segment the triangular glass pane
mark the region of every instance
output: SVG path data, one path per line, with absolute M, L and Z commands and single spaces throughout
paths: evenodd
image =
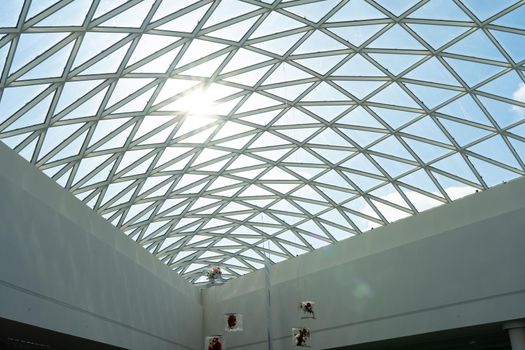
M 485 58 L 494 60 L 505 61 L 505 59 L 498 50 L 492 43 L 482 30 L 477 30 L 470 34 L 452 46 L 446 49 L 447 52 L 454 53 L 467 56 Z
M 467 164 L 462 156 L 455 152 L 454 154 L 443 159 L 431 165 L 436 168 L 465 179 L 469 181 L 477 183 L 478 181 L 471 169 Z
M 136 92 L 145 86 L 154 79 L 142 78 L 122 78 L 118 80 L 118 81 L 112 93 L 107 105 L 111 106 L 125 98 Z
M 154 15 L 151 21 L 155 21 L 159 19 L 167 16 L 178 11 L 196 3 L 196 0 L 180 0 L 176 1 L 168 0 L 163 0 Z M 108 1 L 114 1 L 110 0 Z
M 137 68 L 132 72 L 139 73 L 165 73 L 171 65 L 181 48 L 182 47 L 178 47 L 149 62 Z
M 418 192 L 407 189 L 408 188 L 400 187 L 409 200 L 416 208 L 419 212 L 427 210 L 443 204 L 444 203 L 428 196 L 426 196 Z
M 523 162 L 525 162 L 525 142 L 519 141 L 513 138 L 508 137 L 510 138 L 507 139 L 511 142 L 513 148 L 516 152 L 518 156 L 521 160 Z
M 445 190 L 445 191 L 452 200 L 455 200 L 466 196 L 474 193 L 479 191 L 476 188 L 466 185 L 463 183 L 455 180 L 449 177 L 433 172 L 433 174 L 440 183 Z
M 11 125 L 4 130 L 7 131 L 14 130 L 16 129 L 33 126 L 44 123 L 48 112 L 48 109 L 52 101 L 53 95 L 49 95 L 25 113 L 14 121 Z
M 435 49 L 437 49 L 446 44 L 453 39 L 457 37 L 468 29 L 467 27 L 449 26 L 436 25 L 414 24 L 407 24 L 412 29 L 429 44 Z
M 359 130 L 348 129 L 344 128 L 338 128 L 342 131 L 347 135 L 349 139 L 356 143 L 359 147 L 366 147 L 380 138 L 384 136 L 384 134 L 375 132 Z
M 382 119 L 392 127 L 396 129 L 405 124 L 411 121 L 419 115 L 419 114 L 411 112 L 404 111 L 385 108 L 371 107 L 372 110 Z
M 350 98 L 337 90 L 326 82 L 322 82 L 306 95 L 302 100 L 305 101 L 346 101 Z
M 474 166 L 488 186 L 492 187 L 493 186 L 498 185 L 511 180 L 520 176 L 518 173 L 514 172 L 508 170 L 495 165 L 476 158 L 471 156 L 471 160 Z
M 424 48 L 415 38 L 400 26 L 401 25 L 396 24 L 367 46 L 373 48 L 401 49 L 414 49 L 419 50 Z
M 95 130 L 91 136 L 88 146 L 89 147 L 101 140 L 103 138 L 111 134 L 112 132 L 120 127 L 130 119 L 128 118 L 121 119 L 116 119 L 102 120 L 97 123 L 95 127 Z
M 337 120 L 337 124 L 355 125 L 356 126 L 366 127 L 383 128 L 383 125 L 369 113 L 364 109 L 360 105 L 346 114 L 341 118 Z
M 417 98 L 425 104 L 429 109 L 433 109 L 439 105 L 450 99 L 458 94 L 458 91 L 445 89 L 436 88 L 422 85 L 410 84 L 405 85 L 415 94 Z
M 437 58 L 433 57 L 423 63 L 407 74 L 405 76 L 408 78 L 432 82 L 454 85 L 458 85 L 457 81 L 447 69 L 441 63 Z
M 255 69 L 245 73 L 235 75 L 229 78 L 225 78 L 224 80 L 243 85 L 251 86 L 259 81 L 268 71 L 272 66 L 267 66 L 257 69 Z
M 513 99 L 519 101 L 519 99 L 525 97 L 520 95 L 520 89 L 524 84 L 522 79 L 518 75 L 515 71 L 512 70 L 507 73 L 486 84 L 479 88 L 479 90 L 491 93 L 496 95 L 505 97 L 509 99 Z
M 492 125 L 483 112 L 471 96 L 467 94 L 460 98 L 450 103 L 443 107 L 438 110 L 441 113 L 451 115 L 459 118 L 468 120 L 488 125 Z
M 425 170 L 421 169 L 399 179 L 401 181 L 409 185 L 414 186 L 425 191 L 432 193 L 436 195 L 441 195 L 440 192 L 434 183 Z
M 230 60 L 226 65 L 221 72 L 222 74 L 233 71 L 253 65 L 266 61 L 270 59 L 270 57 L 242 48 L 240 48 Z
M 226 47 L 226 45 L 202 40 L 194 39 L 178 63 L 176 67 L 181 67 L 187 64 L 195 62 L 195 61 L 205 57 Z
M 358 99 L 362 99 L 380 87 L 385 82 L 370 81 L 366 81 L 353 80 L 349 81 L 336 81 L 337 84 L 342 87 L 347 91 L 358 98 Z
M 82 117 L 87 116 L 92 116 L 96 114 L 100 107 L 108 88 L 105 88 L 86 101 L 81 104 L 63 117 L 60 119 L 73 119 Z
M 73 1 L 52 14 L 46 17 L 42 20 L 35 25 L 37 26 L 78 26 L 82 25 L 90 8 L 92 4 L 88 1 Z
M 440 0 L 438 1 L 429 1 L 420 8 L 413 13 L 409 15 L 409 17 L 416 18 L 445 20 L 462 21 L 470 21 L 471 19 L 455 4 L 453 0 Z
M 181 74 L 186 75 L 194 76 L 210 78 L 216 72 L 219 67 L 223 62 L 227 54 L 215 58 L 187 70 L 183 70 Z
M 346 49 L 347 47 L 331 37 L 319 30 L 315 30 L 294 52 L 294 54 L 301 54 L 317 52 L 321 52 Z
M 264 90 L 274 95 L 285 99 L 289 101 L 294 101 L 299 96 L 310 86 L 311 86 L 311 82 L 306 84 L 293 85 L 280 88 L 279 88 L 268 89 Z
M 196 86 L 200 82 L 192 80 L 174 79 L 167 79 L 161 91 L 158 95 L 154 103 L 157 104 L 167 99 L 177 95 L 187 90 Z
M 3 71 L 4 69 L 6 59 L 10 49 L 11 43 L 7 43 L 1 48 L 0 49 L 0 71 Z M 2 36 L 0 36 L 0 39 L 2 39 Z
M 123 33 L 109 33 L 87 32 L 82 39 L 82 43 L 76 57 L 72 67 L 74 68 L 77 67 L 83 63 L 97 55 L 108 48 L 113 46 L 127 35 Z
M 395 75 L 397 75 L 425 57 L 425 56 L 416 55 L 394 54 L 379 54 L 371 53 L 370 56 L 389 71 Z
M 38 138 L 35 138 L 35 139 L 18 152 L 20 156 L 21 156 L 28 161 L 31 162 L 35 152 L 36 146 L 38 142 Z
M 516 34 L 493 30 L 491 33 L 495 36 L 497 40 L 503 47 L 515 62 L 520 62 L 525 59 L 525 35 Z
M 372 195 L 394 204 L 407 208 L 409 208 L 408 204 L 395 187 L 391 184 L 387 184 L 371 192 Z
M 237 111 L 237 113 L 241 113 L 267 107 L 275 106 L 281 104 L 281 102 L 265 96 L 257 93 L 253 93 L 243 104 Z
M 93 18 L 97 18 L 113 10 L 127 2 L 127 0 L 100 0 L 94 15 Z
M 299 148 L 291 154 L 286 158 L 282 161 L 284 162 L 293 163 L 297 163 L 304 164 L 302 163 L 311 164 L 322 164 L 322 161 L 316 157 L 311 153 L 307 151 L 303 148 Z
M 219 4 L 214 10 L 212 14 L 208 19 L 205 24 L 205 28 L 240 16 L 255 10 L 259 9 L 259 7 L 237 0 L 222 0 Z
M 479 20 L 483 21 L 494 15 L 512 4 L 516 1 L 512 0 L 493 1 L 491 0 L 463 0 L 463 2 L 474 14 Z
M 66 46 L 58 51 L 22 76 L 18 80 L 32 79 L 36 79 L 50 77 L 58 77 L 62 75 L 66 64 L 69 58 L 70 53 L 73 47 L 74 43 L 71 43 Z
M 322 106 L 308 105 L 310 106 L 305 106 L 305 108 L 315 114 L 319 117 L 327 121 L 332 121 L 337 117 L 341 115 L 341 113 L 347 110 L 349 106 L 329 105 L 320 105 Z
M 279 65 L 265 81 L 264 84 L 273 84 L 281 82 L 287 82 L 295 80 L 304 79 L 312 77 L 311 75 L 296 67 L 284 62 Z
M 172 20 L 157 27 L 157 29 L 164 30 L 186 32 L 192 32 L 195 28 L 206 12 L 211 4 L 207 4 L 192 11 L 176 18 Z M 176 0 L 177 6 L 180 0 Z M 164 2 L 168 2 L 168 0 L 164 0 Z M 170 2 L 175 2 L 172 0 L 170 0 Z
M 145 0 L 115 16 L 99 25 L 99 26 L 118 27 L 129 27 L 136 28 L 141 27 L 153 4 L 155 0 Z
M 509 165 L 517 169 L 520 169 L 520 165 L 514 156 L 511 152 L 508 146 L 504 141 L 501 135 L 496 135 L 482 142 L 467 148 L 471 151 L 504 164 Z
M 344 172 L 345 174 L 350 181 L 357 186 L 357 188 L 363 191 L 367 191 L 378 186 L 383 183 L 383 181 L 378 179 L 367 176 L 364 176 L 349 172 L 345 171 Z
M 2 4 L 2 10 L 0 14 L 0 27 L 16 27 L 20 13 L 23 7 L 24 3 L 23 1 L 15 0 L 4 0 Z
M 341 166 L 354 170 L 361 171 L 378 175 L 382 175 L 375 165 L 366 157 L 361 153 L 360 153 L 355 156 L 341 164 Z
M 468 85 L 473 86 L 503 70 L 503 68 L 498 66 L 480 63 L 471 61 L 455 59 L 451 58 L 444 58 L 447 62 L 456 72 Z
M 128 62 L 128 66 L 148 56 L 177 41 L 180 38 L 173 36 L 156 35 L 148 34 L 143 34 L 141 37 L 139 42 L 135 48 L 131 57 Z
M 30 135 L 32 133 L 25 133 L 23 134 L 14 136 L 0 139 L 0 142 L 2 142 L 13 150 L 16 147 Z M 59 170 L 58 168 L 57 171 Z
M 347 147 L 351 145 L 343 138 L 340 135 L 330 128 L 326 128 L 325 130 L 308 142 L 315 144 L 324 145 L 342 146 Z
M 81 75 L 98 74 L 104 74 L 115 73 L 121 65 L 124 58 L 128 50 L 132 43 L 129 43 L 92 65 L 88 68 L 80 73 Z
M 361 46 L 364 42 L 369 40 L 373 36 L 383 28 L 386 26 L 382 24 L 378 24 L 376 25 L 356 26 L 334 27 L 330 27 L 329 30 L 355 46 Z
M 346 149 L 344 150 L 339 149 L 335 150 L 327 148 L 311 148 L 318 154 L 323 158 L 325 163 L 330 164 L 334 164 L 339 163 L 345 159 L 346 159 L 354 154 Z M 323 146 L 330 145 L 349 147 L 351 146 L 347 141 L 343 139 L 337 134 L 333 131 L 332 136 L 339 137 L 339 139 L 331 140 L 327 143 L 323 144 Z M 331 133 L 326 133 L 329 135 Z
M 0 98 L 0 123 L 4 122 L 5 120 L 17 111 L 36 97 L 48 87 L 48 85 L 29 85 L 27 86 L 4 88 L 2 94 Z
M 429 116 L 427 116 L 410 125 L 403 129 L 404 132 L 417 136 L 449 144 L 450 142 L 446 136 L 436 124 Z
M 385 154 L 406 159 L 413 160 L 412 156 L 405 147 L 395 136 L 390 136 L 370 148 L 371 150 Z
M 327 56 L 294 60 L 298 63 L 322 75 L 326 74 L 330 70 L 345 56 L 341 55 L 336 55 L 334 56 Z
M 336 22 L 347 21 L 364 20 L 384 18 L 387 16 L 380 11 L 363 0 L 353 0 L 350 1 L 336 12 L 333 16 L 329 18 L 328 22 Z
M 525 108 L 519 106 L 506 103 L 493 99 L 483 97 L 479 97 L 479 98 L 483 105 L 488 110 L 491 115 L 501 127 L 506 127 L 522 119 L 525 114 Z M 520 92 L 525 95 L 525 88 L 521 88 L 516 92 Z
M 429 143 L 423 142 L 406 137 L 403 137 L 404 140 L 423 162 L 428 163 L 434 160 L 451 152 L 451 150 L 434 145 Z
M 408 172 L 413 170 L 416 166 L 405 163 L 397 161 L 387 158 L 376 156 L 372 156 L 382 169 L 387 172 L 390 177 L 396 178 Z
M 364 58 L 359 54 L 358 53 L 340 67 L 334 72 L 331 74 L 338 76 L 384 76 L 384 73 L 371 63 Z
M 16 71 L 32 61 L 37 57 L 49 50 L 52 47 L 64 39 L 68 33 L 22 33 L 20 36 L 12 63 L 11 62 L 10 74 Z
M 86 136 L 88 131 L 86 130 L 85 132 L 80 135 L 75 137 L 74 139 L 55 155 L 48 161 L 51 162 L 69 157 L 76 156 L 78 155 L 84 142 L 84 140 Z
M 326 15 L 339 1 L 337 0 L 323 0 L 313 3 L 307 3 L 303 5 L 294 6 L 285 8 L 286 10 L 314 22 L 318 21 Z
M 46 132 L 45 138 L 40 150 L 40 158 L 48 153 L 53 149 L 64 142 L 64 140 L 71 136 L 76 131 L 83 125 L 81 124 L 73 124 L 71 125 L 67 125 L 48 128 Z
M 522 29 L 525 29 L 525 23 L 522 18 L 525 18 L 525 6 L 522 5 L 491 23 L 505 26 Z
M 276 33 L 278 33 L 293 29 L 298 28 L 303 26 L 303 24 L 289 17 L 274 11 L 272 11 L 265 19 L 261 25 L 257 28 L 250 38 L 256 38 Z
M 398 16 L 400 15 L 406 11 L 411 7 L 419 1 L 417 0 L 382 0 L 380 4 L 389 11 L 395 15 Z
M 276 54 L 280 55 L 284 55 L 288 51 L 290 50 L 304 34 L 300 33 L 301 34 L 297 34 L 281 37 L 277 39 L 268 40 L 254 44 L 251 46 Z
M 219 38 L 239 42 L 258 19 L 258 17 L 253 17 L 237 23 L 235 23 L 224 28 L 208 33 L 208 35 Z
M 384 88 L 380 91 L 374 96 L 369 99 L 373 101 L 384 104 L 390 104 L 403 106 L 414 107 L 420 107 L 404 90 L 400 88 L 398 84 L 393 83 Z
M 280 133 L 300 142 L 305 142 L 307 138 L 308 138 L 315 133 L 318 129 L 319 128 L 300 128 L 290 129 L 286 128 L 286 129 L 279 130 Z

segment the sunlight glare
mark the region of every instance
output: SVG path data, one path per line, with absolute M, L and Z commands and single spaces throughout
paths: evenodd
M 199 117 L 210 117 L 214 115 L 214 108 L 215 104 L 212 97 L 205 89 L 199 88 L 189 93 L 176 102 L 178 110 L 185 112 L 189 115 Z

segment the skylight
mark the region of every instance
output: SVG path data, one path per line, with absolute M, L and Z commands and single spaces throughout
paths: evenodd
M 6 0 L 0 13 L 0 139 L 189 281 L 202 282 L 209 266 L 219 265 L 227 279 L 261 268 L 266 257 L 275 263 L 525 175 L 525 2 L 476 0 L 341 0 L 258 1 L 254 0 L 142 0 L 119 1 L 57 0 L 34 1 Z

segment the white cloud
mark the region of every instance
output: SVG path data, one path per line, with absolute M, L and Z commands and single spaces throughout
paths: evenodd
M 405 193 L 414 206 L 420 211 L 424 211 L 431 208 L 441 205 L 442 203 L 429 197 L 425 196 L 413 191 L 406 191 Z M 386 205 L 378 204 L 378 208 L 390 223 L 409 216 L 407 213 Z M 474 188 L 467 186 L 452 186 L 444 189 L 452 200 L 455 200 L 476 192 Z M 399 194 L 393 192 L 381 197 L 385 200 L 395 203 L 399 197 Z M 361 210 L 362 213 L 373 217 L 376 216 L 371 207 L 366 207 Z M 366 231 L 372 228 L 381 226 L 375 223 L 367 221 L 368 227 L 362 230 Z M 440 193 L 434 192 L 435 195 L 441 195 Z
M 523 82 L 513 94 L 513 99 L 514 99 L 521 102 L 525 102 L 525 85 Z
M 525 84 L 523 83 L 519 85 L 519 86 L 513 93 L 513 99 L 517 101 L 525 103 Z M 525 113 L 523 108 L 521 107 L 516 106 L 512 106 L 512 111 L 513 111 L 519 114 L 523 114 Z
M 471 194 L 475 192 L 475 188 L 466 186 L 456 186 L 452 187 L 449 187 L 445 189 L 447 193 L 452 200 L 455 200 Z

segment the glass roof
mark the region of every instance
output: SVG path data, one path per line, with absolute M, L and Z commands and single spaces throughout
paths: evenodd
M 274 263 L 364 232 L 525 174 L 525 1 L 494 0 L 298 0 L 294 1 L 274 0 L 129 0 L 3 0 L 0 15 L 0 139 L 173 269 L 195 284 L 206 280 L 204 270 L 218 264 L 228 279 L 262 267 L 266 256 Z

